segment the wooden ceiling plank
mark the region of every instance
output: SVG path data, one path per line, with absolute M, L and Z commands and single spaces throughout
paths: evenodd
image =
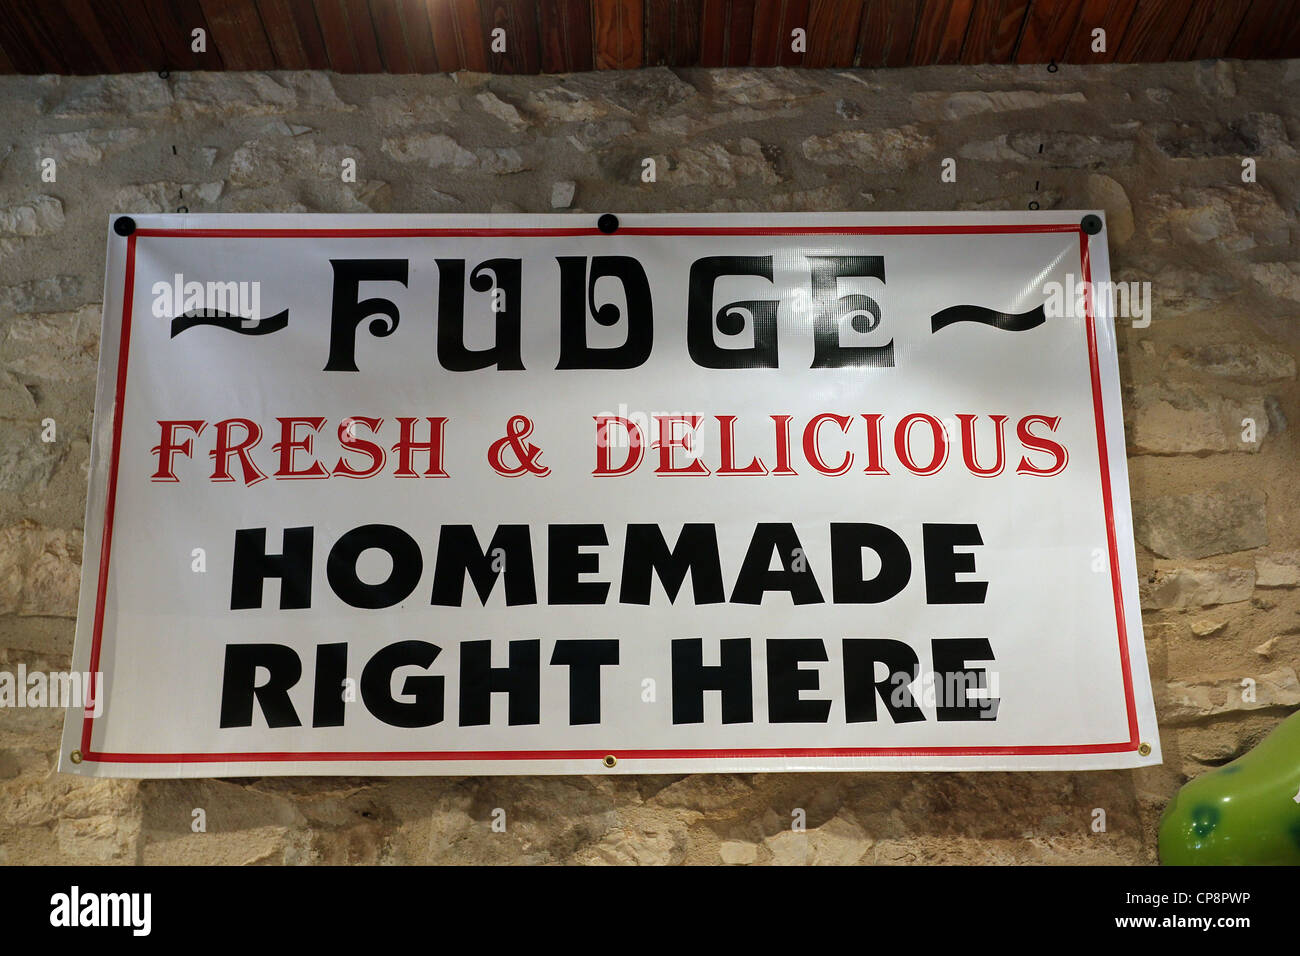
M 1164 0 L 1165 15 L 1159 20 L 1159 29 L 1155 39 L 1155 49 L 1151 58 L 1152 62 L 1167 62 L 1175 59 L 1174 54 L 1179 38 L 1183 33 L 1192 14 L 1198 10 L 1198 4 L 1194 2 L 1170 0 Z
M 939 47 L 952 0 L 924 0 L 917 25 L 910 58 L 911 65 L 929 65 L 936 62 Z
M 1189 7 L 1184 0 L 1148 0 L 1138 4 L 1117 53 L 1116 62 L 1160 62 L 1168 59 L 1179 31 L 1188 16 Z
M 1185 58 L 1194 60 L 1224 57 L 1250 6 L 1250 0 L 1220 0 L 1211 4 L 1213 11 L 1211 20 L 1200 37 L 1196 39 L 1196 45 Z
M 952 64 L 959 61 L 963 45 L 972 20 L 972 0 L 927 0 L 922 9 L 917 28 L 911 56 L 912 65 Z
M 442 0 L 427 0 L 427 10 L 435 52 L 441 70 L 450 73 L 463 68 L 461 51 L 459 46 L 455 16 L 452 5 Z
M 649 67 L 667 65 L 671 63 L 672 55 L 672 0 L 645 0 L 644 25 L 644 51 L 645 65 Z
M 594 15 L 591 0 L 565 0 L 564 15 L 567 56 L 570 71 L 588 71 L 594 68 L 593 19 Z
M 1053 16 L 1055 12 L 1050 3 L 1045 0 L 1031 0 L 1018 45 L 1013 59 L 1017 63 L 1040 63 L 1046 48 L 1046 38 L 1051 29 Z
M 512 36 L 510 29 L 511 12 L 506 0 L 481 0 L 479 5 L 482 29 L 488 48 L 489 71 L 493 73 L 512 74 L 519 72 L 514 66 L 515 52 L 514 47 L 519 38 Z M 497 42 L 493 32 L 499 29 L 506 32 L 506 46 L 504 54 L 492 48 Z
M 46 65 L 41 55 L 36 52 L 22 27 L 7 17 L 0 17 L 0 47 L 6 47 L 14 52 L 11 58 L 7 52 L 5 57 L 11 65 L 15 74 L 24 75 L 36 75 L 61 72 L 61 68 L 51 68 Z
M 288 70 L 301 70 L 310 68 L 300 29 L 287 0 L 256 0 L 256 6 L 278 68 Z
M 513 21 L 524 40 L 520 50 L 523 55 L 521 72 L 535 75 L 541 73 L 538 14 L 536 0 L 511 0 L 512 4 Z M 640 19 L 638 15 L 635 48 L 639 59 L 641 49 L 641 34 Z
M 540 72 L 540 62 L 535 4 L 526 0 L 485 0 L 481 3 L 482 21 L 482 30 L 487 39 L 490 68 L 492 72 L 506 74 L 531 74 Z M 491 50 L 491 37 L 493 29 L 504 29 L 506 41 L 504 53 Z
M 58 72 L 79 74 L 167 69 L 335 69 L 341 72 L 430 72 L 470 68 L 522 73 L 634 68 L 649 65 L 866 67 L 949 63 L 1142 62 L 1233 57 L 1268 58 L 1300 55 L 1300 23 L 1294 0 L 782 0 L 43 0 L 4 0 L 0 26 L 0 72 Z M 488 48 L 491 29 L 506 29 L 507 51 L 493 55 Z M 209 49 L 201 55 L 191 49 L 191 30 L 206 29 Z M 790 50 L 791 32 L 799 26 L 807 31 L 807 53 Z M 1097 27 L 1106 30 L 1107 50 L 1094 54 L 1092 33 Z
M 1133 62 L 1134 55 L 1148 46 L 1155 27 L 1155 18 L 1158 10 L 1154 5 L 1138 3 L 1136 7 L 1133 16 L 1117 51 L 1116 62 Z
M 889 34 L 889 0 L 867 0 L 864 4 L 860 25 L 858 41 L 858 65 L 864 68 L 884 67 Z
M 728 28 L 728 42 L 726 58 L 726 65 L 730 67 L 748 66 L 750 62 L 754 27 L 754 0 L 731 0 Z
M 218 45 L 214 41 L 212 31 L 203 12 L 200 0 L 140 0 L 144 9 L 143 15 L 152 26 L 162 48 L 163 66 L 171 70 L 219 70 L 225 68 Z M 194 39 L 193 32 L 196 28 L 203 30 L 206 38 L 204 52 L 196 52 L 193 48 Z
M 778 64 L 780 49 L 782 44 L 781 31 L 787 0 L 771 0 L 771 2 L 760 2 L 755 5 L 751 24 L 750 47 L 750 63 L 755 66 L 774 66 Z
M 401 19 L 408 46 L 413 71 L 420 74 L 429 74 L 441 72 L 436 54 L 430 23 L 427 0 L 398 0 L 398 14 Z
M 1230 46 L 1229 56 L 1243 59 L 1268 58 L 1283 46 L 1287 29 L 1295 22 L 1294 0 L 1254 0 Z
M 1290 19 L 1290 28 L 1278 31 L 1278 40 L 1274 47 L 1272 56 L 1289 59 L 1300 57 L 1300 14 L 1293 9 Z
M 404 28 L 396 0 L 369 0 L 368 6 L 378 49 L 385 73 L 400 75 L 416 72 L 413 67 Z
M 539 53 L 541 64 L 541 72 L 550 74 L 570 72 L 570 48 L 568 44 L 563 8 L 565 0 L 539 0 Z
M 331 68 L 334 72 L 350 74 L 358 72 L 358 62 L 352 42 L 352 37 L 342 0 L 316 0 L 318 21 Z
M 838 30 L 843 29 L 842 25 L 836 23 L 835 12 L 832 8 L 832 0 L 810 0 L 807 34 L 807 51 L 805 55 L 805 66 L 812 68 L 825 68 L 834 60 L 835 36 Z
M 967 34 L 970 28 L 973 14 L 973 0 L 951 0 L 947 17 L 937 50 L 934 62 L 941 64 L 956 64 L 960 62 Z
M 458 47 L 460 51 L 462 69 L 474 71 L 485 72 L 489 69 L 489 56 L 487 40 L 487 32 L 484 28 L 483 13 L 477 0 L 449 0 L 452 10 Z
M 857 41 L 861 26 L 863 4 L 857 0 L 810 0 L 807 33 L 808 50 L 803 62 L 806 66 L 815 68 L 852 67 L 857 54 Z
M 358 71 L 364 73 L 381 73 L 385 71 L 384 61 L 379 49 L 379 43 L 372 18 L 368 0 L 345 0 L 345 9 L 348 25 L 352 35 L 353 48 L 356 52 Z
M 1028 16 L 1029 8 L 1029 0 L 1002 0 L 987 63 L 1012 63 Z
M 636 0 L 593 0 L 593 38 L 595 49 L 595 66 L 596 70 L 621 69 L 634 69 L 641 65 L 643 23 L 640 3 Z
M 627 70 L 641 68 L 644 64 L 644 50 L 643 46 L 644 28 L 644 10 L 642 0 L 623 0 L 623 19 L 622 30 L 627 42 L 623 52 Z
M 95 14 L 106 40 L 111 46 L 125 52 L 127 61 L 126 67 L 129 72 L 158 71 L 167 66 L 165 52 L 159 35 L 151 19 L 142 13 L 137 0 L 98 0 L 94 5 Z
M 839 68 L 851 68 L 856 65 L 858 53 L 857 41 L 860 31 L 863 12 L 863 0 L 841 0 L 836 6 L 840 27 L 837 37 L 835 56 L 832 66 Z
M 36 3 L 31 0 L 13 0 L 5 5 L 3 15 L 0 15 L 0 44 L 5 47 L 18 72 L 25 74 L 67 73 L 68 65 L 39 13 Z
M 620 0 L 593 0 L 593 37 L 595 66 L 596 70 L 627 69 L 625 49 L 628 45 L 628 38 L 625 34 L 625 28 L 630 26 L 625 15 L 625 4 Z
M 101 73 L 127 72 L 126 58 L 119 60 L 119 54 L 98 24 L 96 14 L 89 0 L 62 0 L 61 3 L 47 5 L 43 11 L 42 24 L 52 43 L 58 47 L 62 61 L 66 64 L 68 72 L 75 75 L 90 75 Z
M 1023 32 L 1015 54 L 1015 63 L 1048 63 L 1054 60 L 1061 60 L 1067 55 L 1070 41 L 1082 14 L 1083 0 L 1064 0 L 1058 3 L 1051 0 L 1031 0 Z
M 699 30 L 698 65 L 702 67 L 721 67 L 725 64 L 726 48 L 726 30 L 729 8 L 728 0 L 703 0 Z
M 884 63 L 885 67 L 897 67 L 904 66 L 908 63 L 920 13 L 918 0 L 892 0 L 889 4 L 890 14 Z
M 1232 58 L 1249 59 L 1260 46 L 1262 34 L 1268 29 L 1275 5 L 1271 0 L 1252 0 L 1238 28 L 1229 44 L 1226 56 Z
M 321 30 L 314 0 L 287 0 L 309 68 L 329 71 L 330 65 L 328 51 Z
M 1191 59 L 1197 45 L 1203 40 L 1215 17 L 1216 10 L 1221 4 L 1221 0 L 1189 0 L 1187 13 L 1183 24 L 1171 41 L 1167 59 L 1180 61 Z
M 808 16 L 809 0 L 760 0 L 754 6 L 754 13 L 750 49 L 750 64 L 754 66 L 782 66 L 791 67 L 803 65 L 804 53 L 792 50 L 793 32 L 796 28 L 805 30 L 805 47 Z
M 975 0 L 966 36 L 960 58 L 960 62 L 967 65 L 974 65 L 990 62 L 990 56 L 1002 6 L 1001 0 Z
M 1136 8 L 1137 0 L 1085 0 L 1080 16 L 1068 45 L 1064 61 L 1075 64 L 1090 64 L 1114 62 Z M 1105 31 L 1105 51 L 1093 52 L 1093 32 L 1097 28 Z
M 793 50 L 793 31 L 798 28 L 805 31 L 805 50 L 809 7 L 809 0 L 784 0 L 783 14 L 778 31 L 777 61 L 780 66 L 795 67 L 803 65 L 806 53 Z
M 702 33 L 704 13 L 703 0 L 671 0 L 672 23 L 671 28 L 672 33 L 670 66 L 696 66 L 701 64 Z
M 201 5 L 210 29 L 209 46 L 215 44 L 220 50 L 225 68 L 229 70 L 275 70 L 275 59 L 253 0 L 201 0 Z

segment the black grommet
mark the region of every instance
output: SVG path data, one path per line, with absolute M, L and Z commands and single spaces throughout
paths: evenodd
M 136 224 L 133 218 L 127 216 L 123 216 L 116 219 L 113 225 L 114 232 L 123 237 L 131 235 L 136 230 Z
M 182 205 L 177 208 L 176 211 L 179 214 L 188 214 L 189 210 L 187 206 Z
M 1036 201 L 1031 201 L 1028 205 L 1029 210 L 1037 210 L 1040 208 L 1040 204 Z
M 1059 68 L 1053 58 L 1047 67 L 1047 71 L 1051 73 L 1057 72 Z
M 1082 218 L 1080 225 L 1083 232 L 1089 235 L 1096 235 L 1102 230 L 1102 220 L 1097 215 L 1089 214 Z
M 158 72 L 159 78 L 164 80 L 168 79 L 170 75 L 168 70 L 165 68 Z
M 602 214 L 597 221 L 597 228 L 604 234 L 612 234 L 616 232 L 619 226 L 619 221 L 618 217 L 612 214 Z

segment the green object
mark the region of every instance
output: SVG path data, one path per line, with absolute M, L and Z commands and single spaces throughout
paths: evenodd
M 1300 865 L 1300 726 L 1300 711 L 1287 718 L 1252 750 L 1228 764 L 1190 780 L 1175 795 L 1160 821 L 1158 843 L 1160 861 L 1167 865 Z

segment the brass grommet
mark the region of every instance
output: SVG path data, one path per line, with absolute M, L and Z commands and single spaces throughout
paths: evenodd
M 80 750 L 73 750 L 70 755 L 70 759 L 73 764 L 79 764 L 82 762 L 83 758 Z
M 1147 756 L 1151 753 L 1152 749 L 1148 743 L 1142 742 L 1137 750 L 1141 756 Z
M 612 768 L 616 766 L 618 761 L 616 755 L 610 754 L 603 757 L 603 763 L 605 767 Z

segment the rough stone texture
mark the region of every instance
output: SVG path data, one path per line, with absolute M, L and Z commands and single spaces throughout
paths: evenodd
M 1293 708 L 1300 704 L 1300 685 L 1294 668 L 1285 667 L 1245 679 L 1233 675 L 1193 682 L 1173 681 L 1168 682 L 1168 698 L 1163 708 L 1159 708 L 1161 723 L 1170 724 L 1187 723 L 1232 712 L 1273 708 Z
M 1046 110 L 1057 104 L 1083 103 L 1087 100 L 1083 92 L 1052 93 L 1029 90 L 1013 90 L 1009 91 L 965 91 L 953 93 L 921 93 L 913 95 L 912 102 L 919 112 L 930 114 L 937 113 L 945 119 L 958 120 L 982 113 L 1021 110 Z
M 1218 565 L 1207 565 L 1191 567 L 1175 566 L 1163 561 L 1156 561 L 1151 577 L 1139 586 L 1143 609 L 1198 607 L 1204 607 L 1250 600 L 1256 583 L 1255 569 Z
M 1256 586 L 1264 588 L 1290 588 L 1300 586 L 1300 551 L 1256 555 Z
M 1219 343 L 1171 350 L 1169 356 L 1174 362 L 1217 376 L 1241 382 L 1271 382 L 1295 379 L 1297 372 L 1296 360 L 1292 355 L 1280 349 L 1254 343 Z
M 275 778 L 230 780 L 86 781 L 52 773 L 62 714 L 52 710 L 0 710 L 0 863 L 773 863 L 1153 863 L 1155 826 L 1170 795 L 1188 777 L 1245 753 L 1300 702 L 1295 672 L 1300 655 L 1300 490 L 1296 359 L 1300 351 L 1300 157 L 1300 62 L 1213 62 L 1101 66 L 932 68 L 892 71 L 652 70 L 567 76 L 342 77 L 326 73 L 0 78 L 0 543 L 0 669 L 67 669 L 76 607 L 107 217 L 113 212 L 391 211 L 738 211 L 1105 208 L 1116 281 L 1150 281 L 1154 318 L 1147 328 L 1118 325 L 1148 660 L 1162 721 L 1163 766 L 1135 772 L 1012 774 L 778 774 L 533 778 Z M 1257 159 L 1258 183 L 1240 182 L 1242 156 Z M 1254 447 L 1242 444 L 1241 417 L 1258 420 Z M 940 162 L 957 159 L 957 182 L 940 183 Z M 57 182 L 40 180 L 41 159 L 57 160 Z M 1107 811 L 1107 833 L 1091 832 L 1094 808 Z M 642 181 L 643 159 L 656 159 L 657 183 Z M 39 440 L 45 419 L 57 422 L 56 442 Z M 192 830 L 194 808 L 207 811 L 207 832 Z M 356 160 L 356 183 L 340 178 L 345 159 Z M 506 832 L 491 829 L 494 808 L 506 811 Z
M 0 236 L 10 236 L 25 237 L 49 234 L 59 231 L 65 225 L 62 204 L 57 198 L 50 196 L 36 196 L 27 201 L 0 209 Z
M 711 144 L 701 147 L 685 147 L 675 150 L 668 156 L 655 156 L 657 170 L 662 170 L 660 180 L 670 185 L 733 188 L 742 182 L 756 182 L 767 185 L 779 183 L 779 177 L 765 156 L 759 143 L 748 136 L 733 143 Z
M 1264 195 L 1247 183 L 1233 186 L 1201 189 L 1181 189 L 1151 197 L 1148 203 L 1147 229 L 1155 242 L 1178 241 L 1194 244 L 1210 243 L 1228 252 L 1242 252 L 1260 245 L 1286 245 L 1290 228 L 1294 226 L 1294 214 L 1282 208 L 1272 196 Z
M 1217 621 L 1210 619 L 1199 619 L 1192 622 L 1190 626 L 1194 636 L 1201 638 L 1210 637 L 1220 633 L 1225 629 L 1227 625 L 1225 621 Z
M 1131 391 L 1131 449 L 1139 453 L 1160 454 L 1195 454 L 1230 451 L 1256 453 L 1261 449 L 1269 431 L 1268 407 L 1264 396 L 1243 400 L 1203 394 L 1204 390 L 1193 386 L 1169 387 L 1157 384 L 1140 386 Z
M 1199 558 L 1257 548 L 1267 543 L 1266 495 L 1263 491 L 1242 490 L 1235 486 L 1225 484 L 1213 489 L 1178 495 L 1166 495 L 1133 501 L 1135 534 L 1138 541 L 1156 554 L 1172 558 Z
M 556 210 L 567 209 L 572 205 L 576 189 L 576 183 L 571 181 L 559 181 L 553 184 L 551 196 L 551 207 Z
M 16 526 L 0 529 L 0 614 L 39 615 L 75 618 L 80 575 L 81 535 L 78 531 L 41 528 L 33 522 L 25 521 Z
M 915 126 L 880 131 L 846 130 L 823 136 L 810 137 L 801 145 L 804 156 L 814 163 L 833 166 L 870 164 L 879 167 L 898 169 L 905 169 L 933 148 L 933 139 L 920 134 Z

